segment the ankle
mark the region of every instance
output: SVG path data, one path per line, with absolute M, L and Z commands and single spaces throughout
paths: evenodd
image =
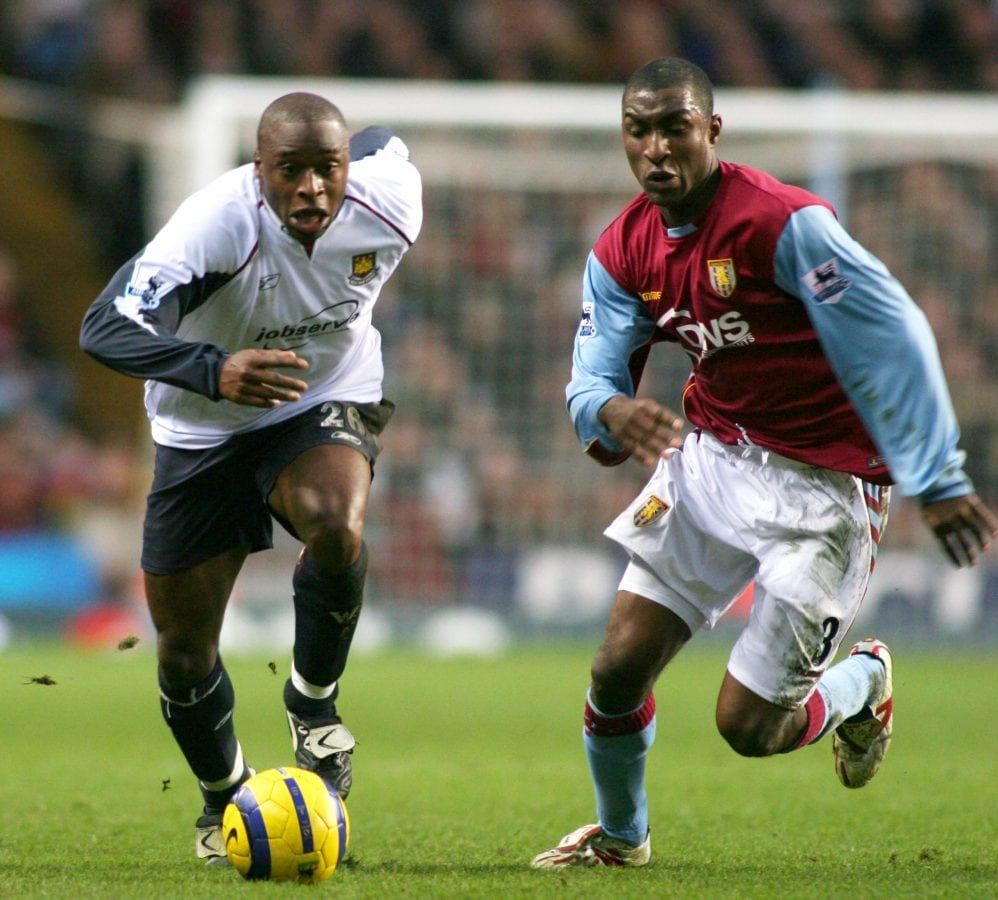
M 286 709 L 295 716 L 303 720 L 328 720 L 336 716 L 335 698 L 337 691 L 328 697 L 320 698 L 308 697 L 297 689 L 290 678 L 285 683 L 283 698 Z

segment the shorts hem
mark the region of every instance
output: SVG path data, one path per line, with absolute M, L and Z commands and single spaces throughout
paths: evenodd
M 702 628 L 709 627 L 707 617 L 690 602 L 673 591 L 659 578 L 645 561 L 631 551 L 631 561 L 621 577 L 618 589 L 630 591 L 668 609 L 684 621 L 692 635 Z
M 142 558 L 140 562 L 140 567 L 143 572 L 154 575 L 169 575 L 187 571 L 215 557 L 225 553 L 240 546 L 247 546 L 235 543 L 230 546 L 219 549 L 213 549 L 205 554 L 197 554 L 187 559 L 175 562 L 166 562 L 154 563 Z M 259 552 L 273 548 L 272 542 L 260 543 L 248 545 L 247 554 Z

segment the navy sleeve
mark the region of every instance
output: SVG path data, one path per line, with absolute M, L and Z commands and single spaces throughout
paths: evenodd
M 390 129 L 382 126 L 373 126 L 365 129 L 352 136 L 350 140 L 350 161 L 356 161 L 367 156 L 371 156 L 379 150 L 384 149 L 395 135 Z
M 174 335 L 183 314 L 200 304 L 218 285 L 202 281 L 186 285 L 153 283 L 139 295 L 128 283 L 138 256 L 121 268 L 86 313 L 81 327 L 80 344 L 82 350 L 104 365 L 128 376 L 159 381 L 219 400 L 218 386 L 221 367 L 229 353 L 214 344 L 182 341 Z

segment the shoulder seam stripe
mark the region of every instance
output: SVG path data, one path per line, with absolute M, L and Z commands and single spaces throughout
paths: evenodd
M 235 278 L 249 263 L 257 252 L 259 247 L 259 242 L 255 242 L 243 263 L 233 272 L 231 278 Z
M 413 246 L 413 240 L 408 237 L 398 226 L 384 215 L 357 197 L 347 194 L 343 199 L 354 202 L 368 211 L 386 224 L 402 238 L 409 246 Z

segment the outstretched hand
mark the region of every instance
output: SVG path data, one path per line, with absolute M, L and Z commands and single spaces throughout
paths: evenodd
M 640 464 L 648 468 L 655 466 L 664 452 L 681 447 L 683 420 L 672 411 L 649 398 L 636 399 L 618 395 L 610 399 L 600 410 L 599 417 L 615 440 L 633 455 Z
M 935 535 L 948 557 L 957 566 L 976 565 L 982 552 L 988 548 L 992 540 L 998 536 L 998 519 L 976 494 L 969 494 L 964 496 L 927 504 L 921 510 L 923 519 Z
M 271 408 L 283 402 L 296 402 L 308 387 L 306 382 L 275 370 L 283 368 L 304 370 L 308 368 L 308 362 L 290 350 L 245 349 L 237 352 L 228 357 L 223 364 L 219 380 L 219 394 L 225 399 L 237 404 L 263 408 Z

